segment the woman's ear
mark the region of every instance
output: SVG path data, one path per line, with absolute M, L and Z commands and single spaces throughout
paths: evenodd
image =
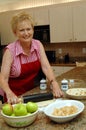
M 15 32 L 13 32 L 16 37 L 17 35 L 16 30 Z

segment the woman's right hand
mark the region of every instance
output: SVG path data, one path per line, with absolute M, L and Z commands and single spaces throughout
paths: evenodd
M 6 93 L 7 99 L 7 103 L 14 104 L 21 102 L 22 100 L 15 95 L 11 90 L 10 92 L 8 92 Z

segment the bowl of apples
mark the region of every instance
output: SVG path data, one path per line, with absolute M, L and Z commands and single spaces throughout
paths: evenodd
M 34 102 L 28 102 L 26 103 L 20 103 L 12 105 L 7 103 L 8 104 L 4 104 L 1 111 L 1 114 L 4 120 L 9 126 L 16 127 L 22 127 L 27 126 L 33 123 L 35 120 L 37 116 L 38 112 L 38 105 Z

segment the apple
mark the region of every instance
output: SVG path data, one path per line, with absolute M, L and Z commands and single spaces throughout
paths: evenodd
M 31 113 L 27 113 L 27 115 L 31 115 Z
M 11 116 L 15 116 L 14 112 L 13 114 L 12 112 Z
M 32 102 L 27 102 L 26 106 L 27 110 L 27 112 L 31 113 L 35 112 L 38 108 L 38 105 L 36 103 Z
M 11 116 L 13 112 L 13 106 L 10 104 L 4 104 L 2 108 L 3 113 L 6 115 Z
M 13 112 L 14 110 L 14 115 L 17 116 L 24 116 L 28 114 L 27 112 L 26 105 L 22 104 L 24 103 L 18 103 L 20 104 L 15 104 L 14 108 Z

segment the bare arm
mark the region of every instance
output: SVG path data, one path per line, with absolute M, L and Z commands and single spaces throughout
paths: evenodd
M 1 69 L 1 86 L 5 93 L 6 93 L 7 99 L 9 103 L 12 102 L 17 102 L 12 100 L 18 100 L 17 96 L 12 92 L 9 86 L 8 82 L 10 71 L 11 66 L 12 62 L 12 56 L 9 50 L 7 49 L 4 54 L 3 57 Z
M 42 44 L 40 44 L 40 49 L 41 63 L 42 69 L 44 73 L 50 82 L 51 82 L 52 86 L 53 95 L 56 97 L 60 97 L 63 96 L 63 92 L 61 90 L 57 82 L 54 74 L 52 69 L 46 56 L 44 48 Z

